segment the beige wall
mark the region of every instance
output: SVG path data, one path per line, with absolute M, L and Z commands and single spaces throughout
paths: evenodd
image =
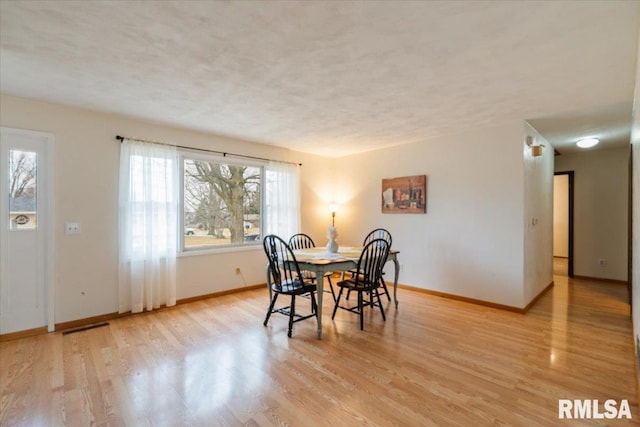
M 543 262 L 531 267 L 525 293 L 525 234 L 540 235 L 547 227 L 551 241 L 551 201 L 538 209 L 533 202 L 527 205 L 531 212 L 525 212 L 525 179 L 543 180 L 538 183 L 531 182 L 528 194 L 531 200 L 538 200 L 542 187 L 551 198 L 552 162 L 548 157 L 553 150 L 545 150 L 544 158 L 528 159 L 530 171 L 525 173 L 523 122 L 518 121 L 402 146 L 336 159 L 332 171 L 336 184 L 334 197 L 343 204 L 336 221 L 340 236 L 339 243 L 361 242 L 367 231 L 377 227 L 389 228 L 393 236 L 393 247 L 400 250 L 401 282 L 413 286 L 522 308 L 530 301 L 531 293 L 548 285 L 551 280 L 551 246 L 547 249 L 534 238 L 527 236 L 533 245 L 532 250 L 536 255 L 526 262 Z M 381 179 L 386 178 L 427 174 L 427 214 L 381 214 Z M 539 225 L 533 231 L 525 227 L 525 216 L 537 216 Z M 542 259 L 545 255 L 549 260 L 546 268 Z M 540 276 L 540 267 L 548 270 Z
M 118 311 L 118 236 L 117 205 L 119 156 L 119 144 L 114 137 L 119 135 L 171 142 L 182 145 L 219 150 L 304 163 L 301 173 L 303 180 L 321 178 L 326 159 L 245 141 L 178 129 L 115 115 L 99 113 L 3 95 L 0 98 L 0 126 L 50 132 L 55 135 L 54 160 L 55 181 L 54 194 L 55 253 L 54 258 L 55 324 L 114 312 Z M 178 284 L 177 298 L 181 299 L 265 282 L 263 251 L 259 248 L 247 251 L 180 257 L 177 263 Z M 83 232 L 78 235 L 64 235 L 64 222 L 81 222 Z M 320 203 L 315 203 L 315 195 L 307 193 L 303 197 L 306 213 L 313 212 Z M 240 267 L 243 275 L 235 275 L 235 267 Z
M 119 147 L 115 134 L 304 163 L 301 169 L 302 229 L 313 237 L 318 245 L 326 244 L 326 227 L 330 224 L 329 201 L 338 201 L 341 205 L 336 217 L 340 244 L 358 244 L 370 229 L 383 226 L 393 232 L 395 248 L 401 251 L 401 283 L 515 307 L 523 307 L 549 282 L 544 259 L 547 238 L 541 235 L 551 221 L 547 208 L 536 202 L 546 195 L 548 158 L 528 158 L 524 142 L 527 131 L 522 122 L 512 122 L 413 144 L 336 159 L 324 158 L 234 139 L 174 128 L 117 115 L 105 114 L 2 95 L 0 99 L 0 126 L 50 132 L 55 135 L 54 161 L 55 173 L 54 203 L 55 243 L 55 323 L 117 312 L 118 248 L 117 204 Z M 178 261 L 178 299 L 186 298 L 265 282 L 264 256 L 260 248 L 247 251 L 180 257 Z M 427 174 L 427 215 L 406 215 L 381 214 L 381 178 Z M 64 222 L 81 222 L 81 235 L 64 235 Z M 538 227 L 528 226 L 531 215 L 538 219 Z M 525 243 L 530 245 L 531 258 L 525 255 Z M 243 275 L 235 275 L 235 267 L 242 268 Z
M 574 275 L 627 281 L 628 237 L 628 170 L 629 148 L 612 150 L 598 150 L 566 155 L 561 155 L 556 158 L 556 171 L 575 171 L 574 181 Z M 600 260 L 604 260 L 604 265 L 600 265 Z

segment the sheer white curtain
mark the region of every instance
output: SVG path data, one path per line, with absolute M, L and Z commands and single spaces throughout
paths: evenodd
M 300 232 L 300 199 L 299 166 L 290 164 L 274 162 L 270 162 L 265 169 L 265 213 L 264 211 L 265 234 L 275 234 L 285 239 L 296 233 Z
M 120 231 L 119 242 L 119 312 L 130 311 L 134 313 L 158 308 L 163 304 L 171 306 L 176 304 L 176 277 L 175 268 L 177 247 L 178 201 L 179 192 L 178 185 L 178 155 L 175 147 L 124 139 L 121 145 L 119 195 L 119 217 Z

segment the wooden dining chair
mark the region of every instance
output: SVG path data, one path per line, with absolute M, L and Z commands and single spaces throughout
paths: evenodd
M 390 249 L 392 242 L 392 237 L 389 231 L 383 228 L 377 228 L 368 233 L 363 242 L 363 247 L 373 240 L 377 239 L 381 239 L 385 240 L 388 244 Z M 380 280 L 380 285 L 383 289 L 389 301 L 391 301 L 390 294 L 384 280 L 384 270 Z M 356 273 L 356 270 L 351 270 L 352 275 Z M 346 299 L 348 300 L 350 295 L 348 291 Z
M 269 272 L 271 279 L 272 296 L 267 314 L 264 323 L 266 327 L 272 313 L 280 313 L 289 316 L 288 337 L 292 336 L 293 323 L 313 317 L 317 317 L 317 306 L 315 297 L 315 293 L 317 289 L 315 283 L 304 279 L 294 254 L 289 245 L 284 240 L 274 234 L 263 237 L 263 247 L 269 263 Z M 311 314 L 303 316 L 296 313 L 296 307 L 295 302 L 296 296 L 308 294 L 311 300 Z M 286 307 L 275 309 L 276 299 L 282 294 L 291 297 L 290 305 Z
M 363 315 L 365 306 L 379 306 L 384 322 L 386 318 L 379 294 L 380 283 L 383 268 L 387 260 L 390 246 L 386 240 L 382 239 L 373 239 L 366 244 L 360 256 L 357 266 L 357 273 L 350 278 L 336 283 L 340 288 L 335 306 L 332 315 L 333 320 L 338 308 L 353 312 L 359 314 L 360 325 L 360 329 L 363 330 Z M 353 307 L 340 306 L 340 300 L 345 289 L 352 291 L 357 292 L 358 296 L 357 306 Z M 368 294 L 368 300 L 364 301 L 364 294 Z
M 311 237 L 303 233 L 293 234 L 289 240 L 289 245 L 292 250 L 296 250 L 313 248 L 317 247 Z M 333 273 L 329 272 L 324 275 L 329 285 L 329 290 L 323 292 L 331 293 L 335 304 L 336 296 L 331 279 L 332 274 Z M 306 271 L 303 270 L 302 273 L 304 277 L 313 281 L 316 282 L 316 277 L 314 272 Z
M 389 231 L 383 228 L 378 228 L 373 230 L 365 237 L 363 245 L 368 244 L 371 240 L 378 239 L 384 239 L 388 244 L 390 250 L 392 243 L 392 237 Z M 389 301 L 391 301 L 390 295 L 388 289 L 384 280 L 384 272 L 383 270 L 380 280 L 380 284 L 384 290 L 385 293 Z

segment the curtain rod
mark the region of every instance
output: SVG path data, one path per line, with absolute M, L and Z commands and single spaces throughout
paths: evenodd
M 224 157 L 229 156 L 259 160 L 302 166 L 302 163 L 298 163 L 286 161 L 276 160 L 261 157 L 239 154 L 213 150 L 207 149 L 197 148 L 173 144 L 150 140 L 146 140 L 137 138 L 129 138 L 118 135 L 114 138 L 122 143 L 125 139 L 129 139 L 137 141 L 157 144 L 169 146 L 173 146 L 177 148 L 181 148 L 191 150 L 213 153 L 220 154 Z

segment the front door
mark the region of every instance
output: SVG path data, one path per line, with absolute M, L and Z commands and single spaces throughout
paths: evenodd
M 52 234 L 51 229 L 51 153 L 53 138 L 50 134 L 7 128 L 0 128 L 0 308 L 0 334 L 41 329 L 53 330 L 52 300 L 50 291 Z

